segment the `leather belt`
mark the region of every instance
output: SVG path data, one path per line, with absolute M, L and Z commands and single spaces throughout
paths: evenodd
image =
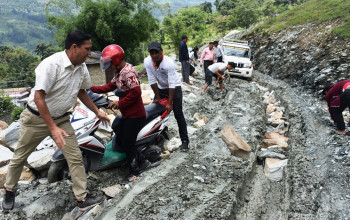
M 26 106 L 29 111 L 35 115 L 36 115 L 40 117 L 40 113 L 32 108 L 28 105 Z M 71 113 L 67 112 L 65 113 L 61 116 L 57 117 L 53 117 L 54 120 L 61 118 L 70 114 Z

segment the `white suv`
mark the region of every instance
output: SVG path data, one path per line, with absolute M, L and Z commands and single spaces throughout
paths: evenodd
M 249 78 L 251 78 L 253 70 L 252 59 L 251 50 L 249 46 L 248 45 L 248 41 L 235 40 L 231 39 L 230 40 L 226 39 L 225 38 L 221 44 L 224 54 L 224 60 L 227 64 L 229 62 L 233 62 L 237 64 L 237 66 L 235 69 L 231 69 L 229 72 L 230 75 L 239 76 Z

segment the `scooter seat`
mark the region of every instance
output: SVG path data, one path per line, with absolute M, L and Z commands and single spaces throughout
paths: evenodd
M 150 104 L 145 106 L 146 116 L 145 124 L 157 117 L 163 114 L 165 110 L 164 106 L 158 103 L 152 103 Z
M 144 125 L 146 124 L 155 118 L 162 115 L 163 114 L 165 110 L 164 106 L 158 103 L 151 103 L 153 104 L 146 105 L 145 108 L 146 114 L 146 118 L 144 124 Z M 122 118 L 122 115 L 119 115 L 114 119 L 112 127 L 117 127 L 119 124 Z

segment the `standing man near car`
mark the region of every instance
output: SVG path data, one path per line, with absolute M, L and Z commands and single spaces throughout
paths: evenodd
M 179 47 L 179 61 L 181 62 L 182 68 L 182 72 L 183 82 L 190 84 L 189 80 L 190 70 L 189 54 L 187 44 L 188 38 L 186 35 L 182 35 L 182 40 Z
M 215 62 L 215 52 L 213 48 L 213 42 L 210 42 L 208 47 L 203 50 L 201 57 L 201 58 L 200 64 L 201 68 L 204 62 L 204 73 L 206 73 L 207 68 Z
M 23 168 L 29 156 L 36 148 L 39 143 L 46 137 L 50 135 L 55 142 L 57 147 L 61 149 L 67 161 L 73 183 L 73 191 L 77 200 L 77 205 L 82 209 L 86 209 L 103 201 L 103 197 L 94 197 L 87 195 L 86 186 L 87 179 L 80 149 L 73 129 L 70 122 L 70 117 L 67 111 L 72 108 L 75 103 L 77 97 L 89 108 L 93 111 L 100 120 L 105 124 L 109 124 L 109 120 L 108 116 L 99 111 L 84 89 L 89 89 L 92 85 L 89 73 L 85 63 L 86 58 L 91 52 L 91 37 L 83 32 L 79 31 L 72 31 L 67 36 L 65 40 L 65 51 L 56 53 L 45 59 L 39 64 L 35 70 L 36 77 L 35 86 L 32 90 L 29 98 L 27 107 L 22 113 L 20 119 L 21 124 L 19 141 L 13 157 L 10 162 L 6 178 L 4 199 L 2 204 L 3 210 L 7 211 L 13 209 L 15 201 L 15 189 Z
M 213 45 L 217 48 L 215 49 L 215 53 L 217 60 L 217 62 L 224 62 L 223 56 L 224 54 L 222 48 L 218 43 L 219 42 L 215 40 L 213 43 Z
M 165 109 L 170 113 L 174 109 L 174 114 L 179 128 L 179 132 L 182 143 L 180 147 L 181 150 L 185 150 L 189 149 L 189 141 L 187 129 L 187 125 L 185 120 L 182 108 L 182 95 L 181 84 L 180 80 L 175 71 L 175 65 L 173 60 L 163 54 L 163 50 L 160 44 L 156 41 L 151 41 L 148 46 L 148 50 L 150 54 L 144 61 L 144 65 L 146 69 L 149 82 L 150 85 L 155 94 L 154 102 L 158 102 L 161 98 L 168 97 L 169 101 Z
M 345 130 L 345 124 L 344 119 L 342 113 L 346 108 L 350 108 L 350 80 L 344 80 L 334 84 L 328 82 L 324 87 L 323 93 L 326 95 L 326 99 L 330 115 L 336 126 L 337 132 L 344 135 L 350 135 L 350 132 Z

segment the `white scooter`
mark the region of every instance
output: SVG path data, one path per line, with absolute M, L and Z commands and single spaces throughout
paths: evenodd
M 82 104 L 76 107 L 71 118 L 71 123 L 75 131 L 79 146 L 81 150 L 86 171 L 100 171 L 115 167 L 124 164 L 126 159 L 126 154 L 122 152 L 113 150 L 112 146 L 117 144 L 117 135 L 113 134 L 111 141 L 107 143 L 103 143 L 103 140 L 99 140 L 93 135 L 101 122 L 92 111 Z M 147 159 L 155 165 L 159 165 L 161 159 L 160 155 L 162 150 L 165 139 L 169 139 L 167 133 L 167 124 L 169 117 L 169 113 L 164 109 L 168 102 L 168 98 L 164 98 L 158 103 L 153 103 L 145 106 L 146 114 L 146 119 L 143 127 L 138 134 L 136 142 L 137 150 Z M 65 179 L 69 177 L 69 171 L 67 162 L 61 150 L 58 148 L 52 157 L 51 164 L 48 173 L 48 179 L 50 183 Z M 108 105 L 111 101 L 101 95 L 87 91 L 90 97 L 98 108 L 108 108 Z M 125 97 L 125 91 L 121 90 L 115 90 L 116 97 Z M 119 115 L 114 123 L 118 123 L 121 119 L 123 115 Z M 117 150 L 121 147 L 116 146 Z

